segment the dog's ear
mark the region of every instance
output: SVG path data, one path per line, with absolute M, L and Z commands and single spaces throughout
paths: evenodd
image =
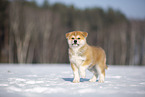
M 71 32 L 65 34 L 65 35 L 67 39 L 68 39 L 68 38 L 70 34 L 70 33 Z
M 86 37 L 88 36 L 88 33 L 86 32 L 82 32 L 83 36 Z

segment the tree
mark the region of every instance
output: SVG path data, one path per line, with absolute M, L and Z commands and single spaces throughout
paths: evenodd
M 105 11 L 100 8 L 90 8 L 84 10 L 76 9 L 73 5 L 69 6 L 62 4 L 58 3 L 53 5 L 49 5 L 49 1 L 45 0 L 42 7 L 36 5 L 34 1 L 30 2 L 23 0 L 22 1 L 18 0 L 13 0 L 10 4 L 9 18 L 10 28 L 9 33 L 4 29 L 3 22 L 4 22 L 3 17 L 0 20 L 0 34 L 1 45 L 0 50 L 4 55 L 3 51 L 9 50 L 8 55 L 9 53 L 9 62 L 28 63 L 69 63 L 67 50 L 68 46 L 65 37 L 65 33 L 70 31 L 77 30 L 87 31 L 89 34 L 87 40 L 90 45 L 100 46 L 105 49 L 107 56 L 107 63 L 112 64 L 135 64 L 133 65 L 141 64 L 145 64 L 144 57 L 145 59 L 145 38 L 144 40 L 145 34 L 145 21 L 141 20 L 142 21 L 136 20 L 129 20 L 125 17 L 123 13 L 117 10 L 117 11 L 111 8 Z M 3 49 L 3 45 L 7 43 L 3 40 L 8 41 L 9 39 L 9 44 Z M 2 54 L 0 54 L 1 58 L 4 58 Z M 4 11 L 0 11 L 3 13 Z
M 9 1 L 7 0 L 1 0 L 0 3 L 0 61 L 4 63 L 7 62 L 8 62 L 8 47 L 9 45 L 8 46 L 9 34 L 9 16 L 8 18 L 9 14 L 8 11 L 9 5 Z
M 48 0 L 44 0 L 43 5 L 42 3 L 42 8 L 48 9 L 50 6 Z
M 33 15 L 34 10 L 29 9 L 25 8 L 19 4 L 21 2 L 15 2 L 11 3 L 11 5 L 10 10 L 11 8 L 10 15 L 10 27 L 11 31 L 10 34 L 11 32 L 10 38 L 11 36 L 10 43 L 12 43 L 13 40 L 13 44 L 10 44 L 11 45 L 10 48 L 13 48 L 15 44 L 16 45 L 16 49 L 17 59 L 18 63 L 26 63 L 29 58 L 30 61 L 29 55 L 28 57 L 28 52 L 30 53 L 29 51 L 30 47 L 30 43 L 31 39 L 36 39 L 32 36 L 34 33 L 34 25 L 35 25 L 34 23 L 36 18 L 33 17 L 34 13 Z M 9 58 L 10 56 L 10 62 L 15 62 L 14 58 L 13 60 L 12 58 L 14 54 L 10 54 L 14 52 L 10 50 L 9 54 L 10 52 Z M 32 62 L 31 60 L 30 64 Z

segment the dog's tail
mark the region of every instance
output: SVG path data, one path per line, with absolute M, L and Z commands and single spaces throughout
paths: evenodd
M 105 69 L 107 70 L 108 69 L 108 65 L 106 63 L 106 57 L 104 61 Z
M 108 65 L 106 63 L 105 65 L 105 69 L 107 70 L 108 69 Z

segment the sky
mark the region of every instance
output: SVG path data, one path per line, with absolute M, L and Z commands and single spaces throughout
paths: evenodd
M 145 0 L 47 0 L 51 3 L 49 4 L 53 4 L 57 2 L 58 2 L 62 3 L 66 5 L 72 5 L 72 4 L 76 7 L 82 9 L 96 7 L 100 7 L 104 9 L 105 10 L 106 10 L 110 7 L 116 10 L 119 10 L 126 15 L 127 18 L 141 19 L 145 19 Z M 36 0 L 38 4 L 40 4 L 41 5 L 44 0 Z

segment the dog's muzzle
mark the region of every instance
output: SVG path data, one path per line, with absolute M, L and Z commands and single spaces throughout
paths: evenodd
M 74 44 L 77 44 L 77 40 L 74 40 Z
M 76 41 L 78 40 L 74 40 L 72 45 L 75 46 L 79 46 L 78 42 Z

